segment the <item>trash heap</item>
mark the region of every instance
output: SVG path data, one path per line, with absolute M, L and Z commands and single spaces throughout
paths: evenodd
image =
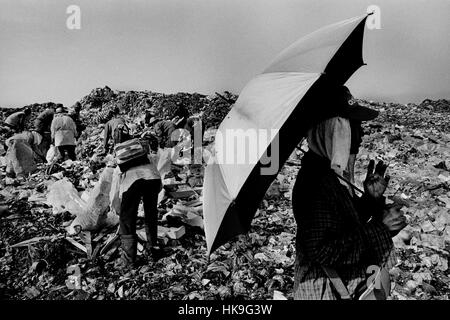
M 404 105 L 394 104 L 370 104 L 381 112 L 376 121 L 367 124 L 365 128 L 370 134 L 364 138 L 364 146 L 359 155 L 359 169 L 356 174 L 358 183 L 361 187 L 365 175 L 362 164 L 367 164 L 369 158 L 379 158 L 389 163 L 388 171 L 391 176 L 390 186 L 387 193 L 388 201 L 402 204 L 409 225 L 393 239 L 400 259 L 397 265 L 391 272 L 395 283 L 393 291 L 393 298 L 402 300 L 415 299 L 449 299 L 450 281 L 448 263 L 450 248 L 450 166 L 450 135 L 449 131 L 450 101 L 446 100 L 431 101 L 427 99 L 419 105 L 411 104 Z
M 168 119 L 172 119 L 180 106 L 186 107 L 190 115 L 199 114 L 203 114 L 202 118 L 207 128 L 212 127 L 217 127 L 228 112 L 232 104 L 237 100 L 237 96 L 227 91 L 221 94 L 217 93 L 214 95 L 208 96 L 197 93 L 192 94 L 188 93 L 165 94 L 148 91 L 113 91 L 107 85 L 103 88 L 99 88 L 92 90 L 90 94 L 86 96 L 79 101 L 84 108 L 82 114 L 89 115 L 96 115 L 93 117 L 89 117 L 89 124 L 95 125 L 107 122 L 112 116 L 113 111 L 115 107 L 119 107 L 122 112 L 127 114 L 134 119 L 142 117 L 147 109 L 151 107 L 155 108 L 157 117 Z
M 254 219 L 250 232 L 222 246 L 207 260 L 203 226 L 202 197 L 204 165 L 172 165 L 177 177 L 165 175 L 163 192 L 159 195 L 158 240 L 165 249 L 165 257 L 155 263 L 138 266 L 126 274 L 120 274 L 113 266 L 119 248 L 117 216 L 108 208 L 111 170 L 108 166 L 112 156 L 99 156 L 103 126 L 110 110 L 118 105 L 128 122 L 136 124 L 136 133 L 143 129 L 139 125 L 150 100 L 161 117 L 171 118 L 180 105 L 186 106 L 191 114 L 201 114 L 205 128 L 217 128 L 238 96 L 228 92 L 207 96 L 196 93 L 161 94 L 149 91 L 116 91 L 106 87 L 96 89 L 80 100 L 83 107 L 81 115 L 88 125 L 77 145 L 78 160 L 52 165 L 40 164 L 37 171 L 26 178 L 7 178 L 2 160 L 4 153 L 0 148 L 0 298 L 17 299 L 292 299 L 295 253 L 296 226 L 291 207 L 292 188 L 299 168 L 302 152 L 294 151 L 267 192 Z M 380 111 L 379 118 L 364 124 L 365 135 L 356 166 L 356 184 L 361 187 L 369 159 L 378 158 L 389 162 L 390 186 L 387 192 L 388 202 L 401 203 L 410 225 L 394 239 L 399 260 L 392 272 L 394 280 L 393 299 L 448 299 L 450 292 L 450 273 L 448 266 L 450 247 L 450 112 L 448 100 L 426 100 L 420 104 L 400 104 L 359 101 Z M 141 203 L 138 213 L 138 254 L 142 255 L 146 237 L 143 227 L 143 208 Z M 35 117 L 47 104 L 36 104 L 31 106 Z M 1 110 L 0 116 L 3 120 L 11 110 Z M 105 110 L 105 118 L 95 118 Z M 0 132 L 1 141 L 6 137 Z

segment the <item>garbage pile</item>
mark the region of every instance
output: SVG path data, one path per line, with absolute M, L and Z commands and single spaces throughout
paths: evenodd
M 422 109 L 423 108 L 430 110 L 433 110 L 437 112 L 450 112 L 450 105 L 449 100 L 443 99 L 438 100 L 434 101 L 429 99 L 426 99 L 422 101 L 423 102 L 419 105 Z
M 113 91 L 107 85 L 103 88 L 97 88 L 79 101 L 85 111 L 81 114 L 90 115 L 94 115 L 94 117 L 87 117 L 89 124 L 94 125 L 105 123 L 111 119 L 114 108 L 118 107 L 122 113 L 129 115 L 133 119 L 139 118 L 143 116 L 146 110 L 153 107 L 156 111 L 156 116 L 165 119 L 172 119 L 180 106 L 187 108 L 190 115 L 201 114 L 206 128 L 217 127 L 228 112 L 232 104 L 237 100 L 237 96 L 227 91 L 221 94 L 217 93 L 214 95 L 208 96 L 197 93 L 187 93 L 165 94 L 148 91 Z
M 88 125 L 77 145 L 78 161 L 68 160 L 60 164 L 39 164 L 36 172 L 26 177 L 11 178 L 6 177 L 0 148 L 0 298 L 21 299 L 292 299 L 296 227 L 291 207 L 292 188 L 299 168 L 302 152 L 294 151 L 267 192 L 257 212 L 250 232 L 221 247 L 212 254 L 209 261 L 205 258 L 206 246 L 203 226 L 202 195 L 204 165 L 172 165 L 178 179 L 169 175 L 164 177 L 164 187 L 158 198 L 158 240 L 165 248 L 165 257 L 153 264 L 139 266 L 124 275 L 114 269 L 113 262 L 118 254 L 118 216 L 108 207 L 111 182 L 110 156 L 99 156 L 104 119 L 95 119 L 95 115 L 119 106 L 128 123 L 139 123 L 150 101 L 161 117 L 171 118 L 180 105 L 187 107 L 190 114 L 201 114 L 205 128 L 217 127 L 238 97 L 228 92 L 207 96 L 196 93 L 161 94 L 149 91 L 115 91 L 105 87 L 96 89 L 80 100 L 83 107 L 81 115 Z M 388 190 L 388 200 L 403 203 L 409 226 L 394 239 L 400 259 L 392 274 L 395 281 L 393 299 L 448 299 L 450 292 L 450 273 L 448 266 L 450 247 L 450 138 L 449 130 L 450 117 L 449 100 L 425 101 L 419 105 L 360 101 L 380 111 L 379 119 L 364 124 L 365 135 L 356 166 L 356 183 L 361 188 L 369 158 L 380 158 L 390 163 L 391 186 Z M 146 237 L 143 227 L 143 208 L 141 203 L 138 213 L 137 233 L 139 238 L 138 255 L 142 255 Z M 48 105 L 36 104 L 31 111 L 36 114 Z M 2 118 L 11 110 L 2 110 Z M 143 128 L 136 126 L 137 133 Z
M 367 164 L 369 158 L 379 158 L 389 163 L 388 171 L 391 176 L 390 186 L 387 193 L 388 201 L 402 204 L 409 225 L 393 239 L 400 257 L 397 266 L 391 271 L 395 284 L 393 291 L 393 298 L 402 300 L 421 299 L 448 299 L 450 290 L 450 272 L 448 268 L 448 261 L 450 254 L 450 162 L 450 136 L 449 132 L 450 101 L 441 99 L 437 101 L 426 99 L 420 105 L 412 104 L 376 103 L 365 102 L 380 111 L 380 116 L 374 121 L 365 125 L 367 135 L 364 139 L 363 149 L 359 153 L 356 180 L 360 187 L 365 176 L 362 164 Z
M 118 249 L 117 232 L 118 216 L 109 210 L 109 197 L 112 169 L 107 167 L 110 158 L 98 156 L 103 136 L 103 124 L 108 116 L 99 121 L 95 116 L 118 106 L 128 122 L 133 123 L 145 113 L 146 102 L 149 97 L 163 117 L 170 118 L 180 105 L 187 107 L 190 114 L 197 113 L 215 101 L 213 97 L 208 98 L 203 95 L 182 93 L 171 95 L 141 92 L 115 92 L 107 87 L 95 89 L 80 101 L 83 107 L 81 115 L 89 125 L 78 140 L 77 151 L 79 160 L 75 161 L 68 160 L 62 163 L 40 164 L 34 173 L 26 177 L 9 178 L 5 173 L 5 151 L 2 143 L 0 172 L 1 184 L 0 200 L 2 260 L 0 265 L 5 277 L 4 285 L 0 285 L 0 296 L 20 296 L 24 298 L 33 298 L 42 293 L 42 286 L 37 289 L 34 285 L 21 291 L 19 282 L 13 284 L 14 280 L 20 278 L 19 273 L 28 280 L 29 273 L 19 268 L 11 268 L 11 264 L 28 265 L 28 261 L 33 272 L 52 272 L 56 270 L 66 278 L 65 269 L 71 263 L 85 260 L 91 263 L 100 259 L 105 263 L 112 260 Z M 202 185 L 202 170 L 196 165 L 191 166 L 178 166 L 178 176 L 184 180 L 172 184 L 168 181 L 160 198 L 160 224 L 158 228 L 158 239 L 166 246 L 178 247 L 180 238 L 203 232 L 202 203 L 201 197 Z M 54 107 L 55 103 L 31 104 L 32 120 L 42 111 L 50 106 Z M 18 109 L 2 109 L 1 120 Z M 138 230 L 141 240 L 146 241 L 141 222 Z M 57 260 L 52 258 L 55 252 L 65 251 Z M 143 218 L 143 208 L 139 207 L 139 216 Z M 32 121 L 28 121 L 26 128 L 32 128 Z M 0 133 L 3 142 L 7 138 L 4 133 Z M 138 246 L 141 253 L 143 248 L 142 243 Z M 32 257 L 29 250 L 36 252 Z
M 427 99 L 418 105 L 411 103 L 406 104 L 390 103 L 384 102 L 380 103 L 369 101 L 358 100 L 362 105 L 366 105 L 378 110 L 381 112 L 379 117 L 377 117 L 372 125 L 382 126 L 382 124 L 386 121 L 400 125 L 412 127 L 418 129 L 425 129 L 427 128 L 434 129 L 436 134 L 448 132 L 450 129 L 450 124 L 448 121 L 448 114 L 450 111 L 450 100 L 441 99 L 441 100 L 434 101 Z

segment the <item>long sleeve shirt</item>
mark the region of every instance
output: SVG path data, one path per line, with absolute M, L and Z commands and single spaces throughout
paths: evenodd
M 371 265 L 383 265 L 387 262 L 393 248 L 393 244 L 389 231 L 381 222 L 383 204 L 369 198 L 353 199 L 348 191 L 339 181 L 334 172 L 330 167 L 328 160 L 318 156 L 310 151 L 304 158 L 293 191 L 292 199 L 294 216 L 297 222 L 297 255 L 295 296 L 301 299 L 332 299 L 333 295 L 330 289 L 329 280 L 322 270 L 322 266 L 334 268 L 347 286 L 350 292 L 355 289 L 356 284 L 364 280 L 367 267 Z
M 51 136 L 55 142 L 55 146 L 76 145 L 76 138 L 77 134 L 76 125 L 72 118 L 65 114 L 61 115 L 55 115 L 51 125 Z
M 39 132 L 39 133 L 50 132 L 51 125 L 54 115 L 54 111 L 51 109 L 46 109 L 38 115 L 34 122 L 34 126 L 35 130 Z
M 172 121 L 168 120 L 163 120 L 157 123 L 156 123 L 154 127 L 154 131 L 160 147 L 163 148 L 170 147 L 172 147 L 176 144 L 172 141 L 171 137 L 172 133 L 176 130 L 176 126 L 175 125 Z
M 26 118 L 27 118 L 24 112 L 20 111 L 18 112 L 16 112 L 8 116 L 5 121 L 6 124 L 15 129 L 18 131 L 20 131 L 24 129 L 25 125 Z
M 126 126 L 126 123 L 124 119 L 120 118 L 116 118 L 109 120 L 105 125 L 103 135 L 103 147 L 105 151 L 108 147 L 108 143 L 111 137 L 112 137 L 115 130 L 119 125 L 123 125 Z M 114 141 L 115 145 L 116 141 Z

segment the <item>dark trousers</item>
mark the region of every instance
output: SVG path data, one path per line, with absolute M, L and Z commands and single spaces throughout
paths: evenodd
M 75 161 L 76 160 L 75 145 L 65 145 L 63 146 L 59 146 L 57 147 L 60 154 L 60 158 L 63 162 L 65 159 L 65 157 L 67 151 L 68 158 L 73 161 Z
M 45 156 L 51 145 L 52 141 L 50 132 L 47 132 L 37 131 L 42 137 L 41 148 Z
M 136 234 L 136 223 L 139 204 L 142 198 L 144 207 L 144 216 L 145 226 L 149 229 L 150 239 L 147 239 L 150 245 L 157 245 L 157 213 L 158 215 L 157 205 L 158 195 L 161 188 L 161 180 L 157 179 L 148 180 L 140 179 L 135 181 L 127 191 L 123 193 L 122 198 L 120 216 L 120 228 L 119 233 L 122 235 L 132 235 Z

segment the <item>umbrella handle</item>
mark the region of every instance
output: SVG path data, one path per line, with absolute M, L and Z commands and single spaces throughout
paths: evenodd
M 336 176 L 340 179 L 347 183 L 348 184 L 355 190 L 359 192 L 363 195 L 365 194 L 365 192 L 357 187 L 357 186 L 354 185 L 348 180 L 342 176 L 335 172 Z

